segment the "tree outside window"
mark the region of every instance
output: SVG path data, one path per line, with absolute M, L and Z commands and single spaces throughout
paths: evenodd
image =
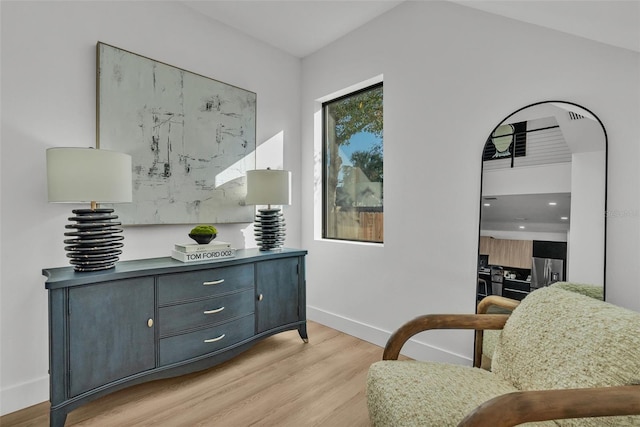
M 324 220 L 323 238 L 375 242 L 383 242 L 383 87 L 381 83 L 376 85 L 325 103 L 323 107 L 324 133 L 323 161 L 324 165 L 324 204 L 323 208 Z

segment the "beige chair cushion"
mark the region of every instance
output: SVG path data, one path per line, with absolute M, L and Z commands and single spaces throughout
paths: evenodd
M 604 287 L 590 284 L 567 282 L 557 282 L 549 286 L 555 288 L 559 288 L 565 290 L 582 294 L 596 299 L 603 300 L 603 288 Z M 501 330 L 487 330 L 483 332 L 483 352 L 484 360 L 486 361 L 484 367 L 490 370 L 491 361 L 498 340 L 501 332 Z M 492 311 L 490 307 L 488 313 L 497 312 L 499 311 Z
M 557 282 L 549 286 L 551 287 L 563 289 L 569 291 L 579 293 L 596 299 L 603 300 L 604 287 L 590 284 L 577 283 L 571 282 Z
M 483 345 L 482 350 L 483 350 L 482 354 L 489 360 L 491 360 L 501 333 L 501 330 L 484 330 L 483 333 Z
M 534 291 L 525 298 L 509 318 L 498 340 L 492 362 L 492 372 L 500 378 L 521 390 L 535 390 L 629 385 L 640 380 L 640 314 L 582 295 L 556 288 L 548 287 Z M 587 420 L 571 420 L 557 421 L 561 426 L 640 426 L 640 417 L 618 417 Z
M 367 398 L 371 422 L 376 427 L 407 427 L 411 426 L 430 427 L 440 427 L 455 426 L 470 412 L 479 405 L 494 397 L 517 390 L 507 382 L 485 370 L 457 365 L 432 362 L 402 361 L 383 361 L 374 363 L 370 368 L 367 383 Z M 554 422 L 522 424 L 528 427 L 557 426 Z

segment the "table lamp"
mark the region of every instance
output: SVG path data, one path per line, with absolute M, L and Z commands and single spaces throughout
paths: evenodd
M 274 208 L 270 205 L 291 205 L 291 172 L 282 170 L 273 170 L 268 168 L 264 170 L 253 170 L 247 171 L 247 194 L 245 202 L 248 205 L 267 205 L 266 209 L 258 209 L 254 225 L 254 235 L 260 250 L 264 251 L 276 249 L 282 247 L 285 239 L 285 224 L 283 214 L 280 208 Z
M 90 209 L 72 209 L 74 216 L 67 218 L 74 223 L 64 226 L 71 231 L 63 233 L 69 238 L 64 240 L 67 256 L 76 271 L 93 271 L 114 268 L 122 249 L 124 236 L 117 234 L 122 232 L 121 223 L 115 221 L 118 217 L 111 208 L 99 208 L 98 203 L 132 202 L 132 167 L 131 156 L 118 152 L 89 148 L 58 147 L 47 149 L 47 167 L 48 201 L 56 203 L 91 203 Z

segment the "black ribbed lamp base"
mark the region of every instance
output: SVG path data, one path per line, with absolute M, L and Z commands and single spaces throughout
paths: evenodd
M 67 219 L 76 222 L 65 226 L 66 229 L 74 229 L 75 231 L 63 233 L 64 235 L 74 238 L 64 240 L 67 256 L 76 271 L 94 271 L 114 268 L 122 252 L 123 242 L 124 236 L 115 234 L 123 232 L 120 222 L 112 221 L 118 218 L 113 209 L 78 209 L 71 211 L 76 215 Z
M 260 250 L 263 251 L 277 249 L 283 246 L 285 238 L 285 224 L 283 214 L 279 208 L 277 209 L 259 209 L 254 225 L 254 235 Z

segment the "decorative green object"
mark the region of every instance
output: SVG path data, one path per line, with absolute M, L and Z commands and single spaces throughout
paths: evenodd
M 190 231 L 190 234 L 202 235 L 217 234 L 217 230 L 214 226 L 210 225 L 199 225 L 195 227 Z
M 202 244 L 207 244 L 216 237 L 217 233 L 216 227 L 209 225 L 198 225 L 191 230 L 188 236 L 197 242 L 197 243 Z

